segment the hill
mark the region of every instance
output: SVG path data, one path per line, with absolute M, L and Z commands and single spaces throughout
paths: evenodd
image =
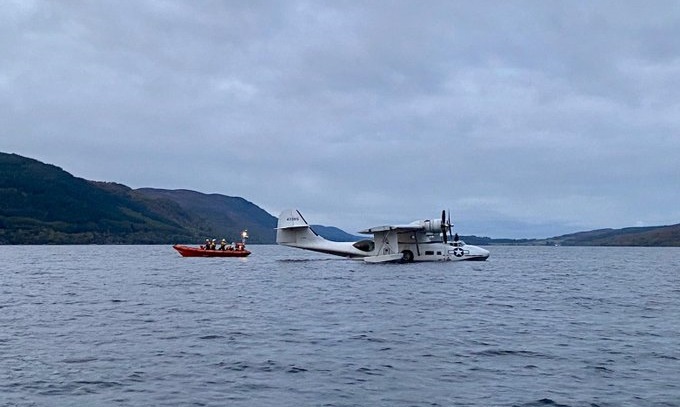
M 148 188 L 134 190 L 145 198 L 159 202 L 170 201 L 176 203 L 182 210 L 200 220 L 201 224 L 210 225 L 208 230 L 214 234 L 204 237 L 225 237 L 231 241 L 237 240 L 242 230 L 247 229 L 250 236 L 250 243 L 275 243 L 275 231 L 277 219 L 256 205 L 242 198 L 215 194 L 205 194 L 189 190 L 171 190 Z
M 544 239 L 495 239 L 486 237 L 464 236 L 463 239 L 468 243 L 479 245 L 538 245 L 585 246 L 629 246 L 680 247 L 680 224 L 672 225 L 644 227 L 633 227 L 618 229 L 601 229 L 562 235 Z
M 359 236 L 352 235 L 336 227 L 319 225 L 311 225 L 312 229 L 318 234 L 323 237 L 329 240 L 339 242 L 351 242 L 361 240 L 367 238 Z
M 192 238 L 195 232 L 181 225 L 177 220 L 188 220 L 188 214 L 182 213 L 179 207 L 170 202 L 152 203 L 135 196 L 134 191 L 122 185 L 97 183 L 75 177 L 58 167 L 16 155 L 0 153 L 0 243 L 129 243 L 134 242 L 151 243 L 163 238 L 167 240 L 184 240 Z
M 556 237 L 546 240 L 558 244 L 568 246 L 667 246 L 680 247 L 680 223 L 675 225 L 644 227 L 632 227 L 620 229 L 603 229 L 569 234 Z
M 189 190 L 170 190 L 151 188 L 132 189 L 119 183 L 91 181 L 76 177 L 56 166 L 14 154 L 0 153 L 0 244 L 160 244 L 201 242 L 207 237 L 237 241 L 242 230 L 247 229 L 250 237 L 249 243 L 275 244 L 276 218 L 246 199 L 218 194 L 206 194 Z M 334 227 L 313 226 L 319 234 L 332 240 L 352 239 L 350 235 Z
M 249 229 L 253 243 L 274 243 L 275 218 L 253 204 L 243 199 L 216 195 L 206 195 L 191 191 L 134 190 L 122 184 L 90 181 L 73 176 L 59 167 L 14 154 L 0 153 L 0 244 L 155 244 L 182 242 L 200 242 L 207 237 L 237 239 L 241 230 L 245 228 Z

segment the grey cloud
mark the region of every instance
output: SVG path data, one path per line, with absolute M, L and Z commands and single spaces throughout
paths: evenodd
M 136 187 L 186 188 L 244 196 L 275 214 L 287 206 L 299 206 L 309 218 L 354 230 L 376 224 L 436 216 L 443 207 L 453 209 L 462 233 L 481 233 L 497 236 L 534 237 L 596 227 L 679 222 L 678 191 L 680 46 L 677 42 L 680 12 L 676 3 L 602 2 L 591 4 L 531 2 L 428 2 L 427 6 L 411 2 L 230 2 L 146 1 L 132 2 L 9 2 L 0 13 L 0 90 L 1 150 L 15 152 L 57 164 L 81 177 L 121 182 Z

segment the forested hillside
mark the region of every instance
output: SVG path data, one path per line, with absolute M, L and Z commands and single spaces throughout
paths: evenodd
M 178 220 L 189 218 L 177 205 L 170 202 L 153 202 L 135 197 L 132 190 L 121 185 L 96 183 L 75 177 L 58 167 L 16 155 L 0 154 L 0 243 L 38 244 L 51 243 L 149 243 L 193 240 L 199 231 L 187 228 L 162 213 L 162 211 Z
M 177 204 L 183 210 L 194 215 L 204 223 L 209 225 L 219 235 L 213 236 L 220 238 L 224 237 L 232 241 L 236 239 L 242 230 L 247 229 L 250 236 L 250 243 L 274 243 L 277 219 L 256 205 L 240 197 L 235 197 L 218 194 L 205 194 L 189 190 L 171 190 L 148 188 L 142 188 L 134 191 L 147 199 L 163 201 L 171 201 Z
M 199 242 L 208 237 L 237 239 L 239 230 L 251 228 L 252 243 L 273 243 L 275 219 L 253 204 L 239 198 L 213 195 L 208 198 L 221 202 L 220 206 L 213 205 L 210 210 L 193 210 L 162 196 L 155 196 L 147 191 L 137 191 L 120 184 L 90 181 L 75 177 L 58 167 L 13 154 L 0 153 L 0 244 L 135 244 L 154 243 Z M 219 218 L 221 209 L 231 214 L 232 218 Z M 254 219 L 250 217 L 251 212 L 258 214 Z M 202 194 L 194 193 L 198 199 Z
M 550 239 L 557 244 L 573 246 L 667 246 L 680 247 L 680 224 L 674 225 L 646 227 L 634 227 L 619 229 L 605 229 L 582 232 L 561 236 Z

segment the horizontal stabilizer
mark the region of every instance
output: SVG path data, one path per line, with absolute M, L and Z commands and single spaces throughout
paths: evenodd
M 289 226 L 277 227 L 276 230 L 291 229 L 303 229 L 310 228 L 310 226 L 308 225 L 291 225 L 293 226 Z
M 294 246 L 304 246 L 308 247 L 324 240 L 315 233 L 297 209 L 287 209 L 282 212 L 278 218 L 276 243 L 280 244 Z

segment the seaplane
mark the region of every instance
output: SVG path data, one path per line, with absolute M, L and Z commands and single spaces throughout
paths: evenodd
M 370 263 L 398 262 L 403 263 L 430 261 L 485 261 L 489 256 L 489 251 L 474 245 L 469 245 L 451 235 L 453 226 L 450 221 L 450 213 L 447 220 L 446 211 L 442 211 L 441 219 L 415 221 L 410 224 L 378 226 L 363 230 L 357 233 L 372 235 L 374 237 L 354 242 L 336 242 L 327 240 L 316 233 L 297 209 L 286 209 L 278 217 L 276 241 L 280 245 L 361 260 Z

